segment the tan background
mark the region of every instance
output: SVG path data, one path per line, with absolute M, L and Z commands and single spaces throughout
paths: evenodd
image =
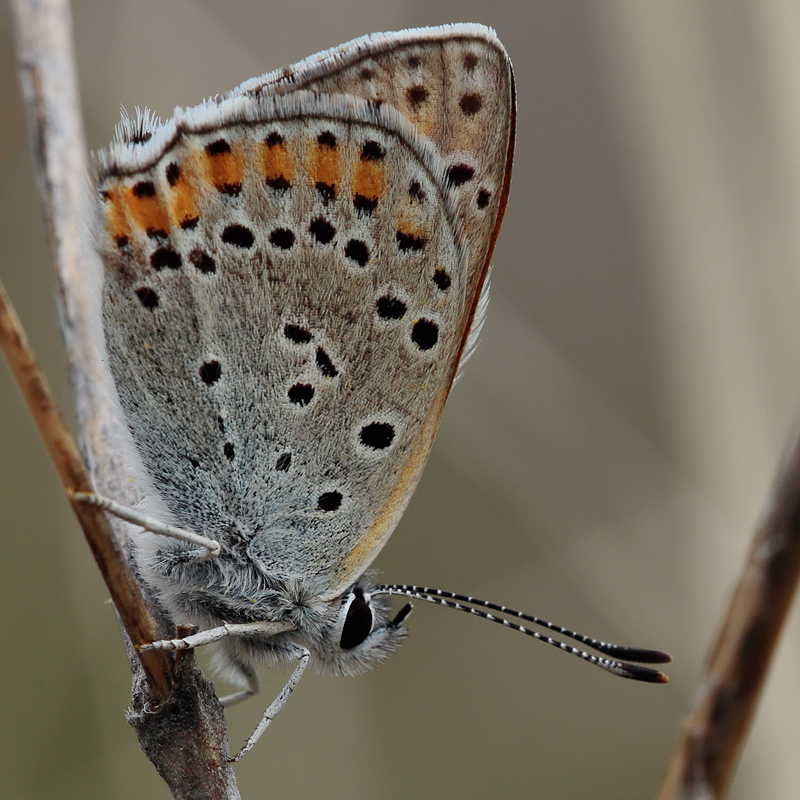
M 377 564 L 386 579 L 464 591 L 523 608 L 599 637 L 671 650 L 675 657 L 668 688 L 621 681 L 519 635 L 418 603 L 407 645 L 385 666 L 360 679 L 306 677 L 278 722 L 237 770 L 244 798 L 554 797 L 645 798 L 653 793 L 787 434 L 796 419 L 800 384 L 800 10 L 793 0 L 640 3 L 636 0 L 460 2 L 456 0 L 237 2 L 82 0 L 75 3 L 75 32 L 88 138 L 93 149 L 108 143 L 120 106 L 148 105 L 160 114 L 364 33 L 460 20 L 494 25 L 515 62 L 519 102 L 518 147 L 510 205 L 495 257 L 493 299 L 481 346 L 452 397 L 428 469 L 408 512 Z M 0 542 L 0 778 L 3 798 L 159 798 L 167 795 L 123 719 L 129 688 L 127 668 L 112 610 L 35 435 L 4 370 L 0 370 Z M 0 268 L 65 408 L 69 399 L 53 308 L 51 282 L 14 72 L 10 12 L 0 6 Z M 796 614 L 789 625 L 733 789 L 733 798 L 796 799 L 800 782 L 800 640 Z M 232 743 L 242 742 L 283 680 L 281 670 L 266 675 L 263 697 L 230 712 Z

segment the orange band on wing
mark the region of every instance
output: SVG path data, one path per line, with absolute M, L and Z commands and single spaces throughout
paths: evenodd
M 294 160 L 281 136 L 277 134 L 271 134 L 264 143 L 262 154 L 262 169 L 267 186 L 280 190 L 289 189 L 294 179 Z
M 158 195 L 156 188 L 153 182 L 149 180 L 140 180 L 125 189 L 125 198 L 130 216 L 135 226 L 152 238 L 159 236 L 167 237 L 170 229 L 170 224 L 168 212 L 163 201 Z
M 172 223 L 184 229 L 192 228 L 197 224 L 199 217 L 196 201 L 196 191 L 191 181 L 185 177 L 183 164 L 172 162 L 167 166 L 165 173 L 169 187 L 169 199 Z
M 241 161 L 225 139 L 220 139 L 206 145 L 204 149 L 205 170 L 209 181 L 220 193 L 237 196 L 241 191 L 243 171 Z
M 104 210 L 106 221 L 106 227 L 110 235 L 118 246 L 128 244 L 130 237 L 130 229 L 122 193 L 119 188 L 109 188 L 101 192 L 101 196 L 104 202 Z
M 360 160 L 354 170 L 351 182 L 351 189 L 354 197 L 361 197 L 375 204 L 384 194 L 384 167 L 382 161 L 368 161 Z
M 326 143 L 325 134 L 321 134 L 316 141 L 307 148 L 307 156 L 308 172 L 312 182 L 326 197 L 326 193 L 335 195 L 335 191 L 341 176 L 341 170 L 340 155 L 336 145 Z M 336 141 L 330 134 L 330 140 Z

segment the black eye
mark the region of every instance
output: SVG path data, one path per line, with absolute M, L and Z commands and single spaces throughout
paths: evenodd
M 363 598 L 358 589 L 348 609 L 341 636 L 340 647 L 345 650 L 354 648 L 364 642 L 371 632 L 372 628 L 372 612 L 369 605 Z

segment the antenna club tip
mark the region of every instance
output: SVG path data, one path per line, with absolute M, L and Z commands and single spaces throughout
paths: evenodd
M 657 650 L 629 648 L 622 648 L 626 660 L 634 661 L 638 663 L 657 664 L 667 664 L 672 662 L 672 656 L 665 652 Z
M 624 669 L 620 671 L 611 670 L 622 677 L 646 683 L 657 684 L 665 684 L 669 683 L 669 677 L 661 671 L 632 664 L 622 663 L 617 665 Z
M 630 676 L 638 680 L 649 683 L 656 684 L 667 684 L 670 682 L 668 676 L 663 672 L 656 670 L 647 670 L 647 673 L 641 673 L 635 676 Z

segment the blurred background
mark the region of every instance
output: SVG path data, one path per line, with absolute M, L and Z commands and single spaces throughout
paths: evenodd
M 161 115 L 328 47 L 372 31 L 466 21 L 493 25 L 514 61 L 518 92 L 518 141 L 509 208 L 495 255 L 492 299 L 481 345 L 453 393 L 425 475 L 406 515 L 376 564 L 387 582 L 415 582 L 487 597 L 607 640 L 666 649 L 675 656 L 666 688 L 622 681 L 520 635 L 418 602 L 408 642 L 386 665 L 359 679 L 305 677 L 288 707 L 237 770 L 243 798 L 553 797 L 644 798 L 655 792 L 724 604 L 730 595 L 788 433 L 796 425 L 800 384 L 800 9 L 792 0 L 717 2 L 399 0 L 175 1 L 76 0 L 74 26 L 87 136 L 93 150 L 109 142 L 120 107 L 148 106 Z M 129 674 L 113 611 L 39 441 L 4 368 L 0 370 L 0 609 L 0 766 L 4 796 L 15 800 L 168 797 L 123 717 L 129 698 Z M 0 16 L 0 270 L 65 410 L 71 404 L 52 296 L 51 270 L 32 174 L 15 72 L 10 10 L 3 3 Z M 800 784 L 800 634 L 796 612 L 789 622 L 730 797 L 791 800 Z M 245 739 L 286 677 L 283 670 L 265 671 L 263 695 L 229 712 L 232 748 Z

